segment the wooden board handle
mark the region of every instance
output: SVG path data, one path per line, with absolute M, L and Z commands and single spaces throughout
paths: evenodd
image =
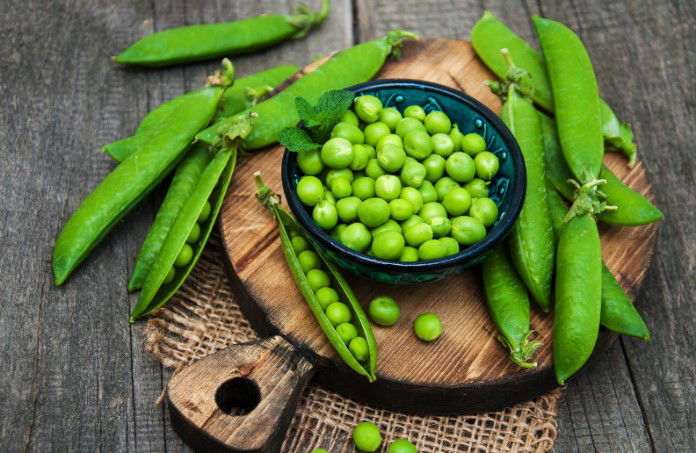
M 168 383 L 167 396 L 172 424 L 176 432 L 189 446 L 198 451 L 243 452 L 271 452 L 278 451 L 304 388 L 314 373 L 314 365 L 302 356 L 296 348 L 280 336 L 272 336 L 254 343 L 235 345 L 210 355 L 177 372 Z

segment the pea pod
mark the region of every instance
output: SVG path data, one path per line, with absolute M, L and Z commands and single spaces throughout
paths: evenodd
M 171 112 L 150 136 L 149 140 L 114 169 L 85 199 L 64 226 L 56 241 L 53 254 L 53 269 L 56 285 L 61 285 L 71 273 L 118 222 L 176 166 L 195 134 L 210 121 L 222 93 L 222 86 L 209 86 L 186 96 L 177 109 Z
M 303 97 L 311 104 L 315 104 L 320 96 L 326 91 L 342 89 L 371 79 L 382 66 L 387 56 L 391 53 L 397 54 L 403 38 L 416 37 L 412 33 L 392 29 L 385 38 L 362 43 L 341 52 L 311 72 L 302 77 L 277 95 L 256 105 L 249 110 L 258 115 L 254 128 L 246 143 L 247 149 L 257 149 L 276 142 L 281 131 L 287 127 L 295 126 L 299 120 L 295 105 L 295 97 Z M 197 139 L 208 144 L 217 145 L 226 132 L 229 123 L 234 121 L 234 116 L 221 120 L 199 133 Z
M 606 223 L 625 226 L 636 226 L 643 225 L 660 220 L 663 216 L 662 212 L 640 194 L 624 184 L 604 165 L 600 177 L 606 181 L 601 187 L 602 192 L 606 195 L 605 203 L 618 209 L 605 211 L 598 214 L 598 220 Z M 554 121 L 546 115 L 539 113 L 542 128 L 547 180 L 568 200 L 574 200 L 574 187 L 568 182 L 572 175 L 565 161 L 561 152 Z
M 477 54 L 489 68 L 499 77 L 504 78 L 507 72 L 507 65 L 500 53 L 500 49 L 507 48 L 518 66 L 529 72 L 534 89 L 532 95 L 534 102 L 548 112 L 554 112 L 553 96 L 543 56 L 529 45 L 487 10 L 481 19 L 474 25 L 471 35 L 471 42 Z M 604 140 L 608 151 L 615 150 L 623 152 L 629 159 L 628 167 L 634 167 L 637 158 L 636 147 L 633 141 L 633 133 L 629 124 L 620 122 L 615 114 L 605 101 L 600 98 L 600 107 Z
M 297 14 L 291 15 L 268 14 L 256 17 L 230 22 L 179 27 L 152 34 L 135 42 L 113 60 L 119 63 L 147 66 L 160 66 L 204 60 L 222 56 L 230 56 L 248 53 L 269 47 L 289 39 L 301 39 L 310 31 L 324 21 L 328 14 L 330 5 L 330 0 L 322 0 L 322 9 L 319 13 L 311 11 L 306 5 L 296 6 Z
M 329 341 L 346 364 L 357 373 L 366 377 L 371 382 L 376 379 L 377 349 L 375 338 L 368 320 L 350 287 L 334 264 L 325 258 L 307 234 L 291 215 L 280 206 L 278 197 L 261 181 L 258 171 L 255 178 L 259 190 L 257 196 L 260 202 L 268 207 L 278 224 L 282 249 L 291 272 L 302 294 Z M 339 295 L 341 300 L 348 305 L 358 332 L 366 341 L 368 349 L 368 359 L 362 362 L 357 359 L 341 338 L 329 320 L 310 285 L 306 275 L 302 268 L 290 238 L 290 233 L 304 237 L 320 258 L 323 265 L 328 269 L 332 287 Z
M 184 205 L 195 189 L 201 174 L 212 158 L 207 146 L 201 145 L 194 145 L 179 165 L 172 179 L 170 186 L 154 221 L 139 251 L 128 286 L 129 291 L 133 291 L 142 287 L 150 270 L 162 247 L 172 226 Z
M 489 311 L 493 320 L 501 334 L 498 338 L 505 348 L 509 350 L 510 360 L 521 367 L 528 368 L 536 367 L 536 362 L 532 360 L 537 349 L 542 343 L 538 341 L 529 342 L 529 337 L 535 332 L 529 328 L 530 322 L 530 305 L 527 290 L 507 255 L 504 244 L 493 250 L 482 265 L 483 282 Z
M 650 339 L 648 328 L 633 304 L 605 264 L 602 262 L 602 293 L 600 322 L 602 326 L 622 334 L 645 339 L 646 341 Z M 563 221 L 568 211 L 568 207 L 559 194 L 553 187 L 548 187 L 548 201 L 555 232 L 558 236 L 563 225 Z

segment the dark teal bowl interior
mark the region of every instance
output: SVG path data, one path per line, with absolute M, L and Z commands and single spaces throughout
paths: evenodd
M 520 150 L 510 131 L 492 111 L 475 99 L 460 92 L 438 84 L 422 81 L 398 79 L 387 79 L 368 82 L 347 88 L 358 95 L 369 94 L 378 97 L 386 107 L 393 107 L 402 112 L 407 106 L 416 104 L 422 106 L 426 112 L 437 110 L 443 111 L 456 123 L 463 134 L 475 132 L 485 137 L 488 150 L 494 153 L 500 160 L 500 170 L 489 186 L 489 195 L 499 207 L 499 218 L 482 241 L 464 249 L 457 254 L 440 259 L 408 263 L 381 260 L 350 249 L 334 239 L 315 224 L 308 209 L 300 201 L 296 192 L 296 185 L 302 175 L 298 167 L 295 153 L 285 151 L 281 173 L 285 196 L 292 212 L 324 255 L 342 267 L 356 274 L 386 283 L 400 284 L 435 281 L 478 264 L 483 261 L 492 248 L 506 237 L 519 214 L 524 198 L 526 186 L 525 166 Z

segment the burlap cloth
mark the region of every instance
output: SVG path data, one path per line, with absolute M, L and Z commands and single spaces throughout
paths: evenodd
M 350 440 L 352 428 L 361 421 L 371 421 L 379 426 L 387 447 L 396 438 L 407 438 L 416 445 L 421 452 L 538 452 L 550 450 L 556 435 L 556 406 L 561 395 L 559 391 L 552 392 L 532 401 L 516 405 L 500 411 L 470 416 L 453 417 L 408 415 L 365 406 L 312 383 L 308 386 L 288 431 L 282 448 L 282 452 L 307 452 L 316 447 L 322 447 L 332 452 L 354 451 Z M 253 340 L 259 338 L 242 314 L 231 290 L 224 266 L 224 256 L 218 238 L 214 236 L 187 282 L 177 295 L 147 323 L 144 330 L 146 348 L 167 367 L 176 369 L 231 344 Z

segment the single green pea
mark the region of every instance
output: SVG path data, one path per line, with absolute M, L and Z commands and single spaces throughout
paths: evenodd
M 386 327 L 394 325 L 398 321 L 400 314 L 400 309 L 396 301 L 392 297 L 386 296 L 378 296 L 371 300 L 368 305 L 368 313 L 372 321 L 378 325 Z
M 378 449 L 382 442 L 382 438 L 378 427 L 372 423 L 368 422 L 362 422 L 353 429 L 352 435 L 355 446 L 360 450 L 367 452 L 374 452 Z
M 477 176 L 485 180 L 490 180 L 498 173 L 499 167 L 499 160 L 492 152 L 484 151 L 477 154 L 474 159 Z
M 319 268 L 321 265 L 321 261 L 317 253 L 312 250 L 307 250 L 300 252 L 298 256 L 297 256 L 300 266 L 305 274 L 313 269 Z
M 387 201 L 393 200 L 399 197 L 402 187 L 400 179 L 394 175 L 382 175 L 375 180 L 375 192 L 377 196 Z
M 399 198 L 406 200 L 411 204 L 413 213 L 418 212 L 422 208 L 423 202 L 423 198 L 419 190 L 415 188 L 411 187 L 403 187 Z
M 433 185 L 430 181 L 425 180 L 419 188 L 422 198 L 424 203 L 438 200 L 438 194 Z
M 398 122 L 402 117 L 401 113 L 396 109 L 391 107 L 387 107 L 382 110 L 380 114 L 380 121 L 387 125 L 391 131 L 394 131 Z
M 354 181 L 355 176 L 352 170 L 348 168 L 343 168 L 341 169 L 331 169 L 326 172 L 325 183 L 330 187 L 334 179 L 340 177 L 344 177 L 350 182 Z
M 353 195 L 361 200 L 365 200 L 375 196 L 375 180 L 369 177 L 360 177 L 355 180 L 352 185 L 352 189 Z
M 414 247 L 409 246 L 405 246 L 401 256 L 398 261 L 405 262 L 416 262 L 419 260 L 418 255 L 418 250 Z
M 407 158 L 405 164 L 401 170 L 400 177 L 404 184 L 410 187 L 417 188 L 421 187 L 427 174 L 427 170 L 425 166 L 413 158 Z
M 439 156 L 443 157 L 447 157 L 455 151 L 454 143 L 452 139 L 449 135 L 442 133 L 437 133 L 431 137 L 433 148 L 433 153 Z
M 388 203 L 384 199 L 374 197 L 363 200 L 358 208 L 358 216 L 361 222 L 366 226 L 370 228 L 376 227 L 387 221 L 390 216 L 390 211 Z
M 340 137 L 336 137 L 328 140 L 322 147 L 320 154 L 321 158 L 325 165 L 331 168 L 347 168 L 352 163 L 353 155 L 352 143 L 347 139 Z
M 498 208 L 495 202 L 489 198 L 477 198 L 472 201 L 470 212 L 470 216 L 479 220 L 487 227 L 492 226 L 496 221 L 498 217 Z
M 452 255 L 459 253 L 460 249 L 459 248 L 459 244 L 456 239 L 450 236 L 442 237 L 438 239 L 445 247 L 447 256 Z
M 348 196 L 350 197 L 343 198 L 337 201 L 336 206 L 337 212 L 339 217 L 342 222 L 349 223 L 357 220 L 357 213 L 358 207 L 362 201 L 360 198 L 353 196 Z
M 453 217 L 460 216 L 467 213 L 472 205 L 472 198 L 470 194 L 465 188 L 458 187 L 449 191 L 445 196 L 442 203 L 448 214 Z
M 164 286 L 165 285 L 172 282 L 176 274 L 175 268 L 171 266 L 168 272 L 163 281 Z
M 339 301 L 339 297 L 337 293 L 334 289 L 329 286 L 323 286 L 315 291 L 315 296 L 321 307 L 324 311 L 332 303 Z
M 352 193 L 352 187 L 350 183 L 347 178 L 340 176 L 342 177 L 333 178 L 331 186 L 331 191 L 334 196 L 338 199 L 349 197 Z
M 416 335 L 420 340 L 428 342 L 436 340 L 442 334 L 442 325 L 438 316 L 433 313 L 425 313 L 420 315 L 415 319 L 413 327 Z
M 392 219 L 399 221 L 402 221 L 407 219 L 413 215 L 413 208 L 412 204 L 408 201 L 400 198 L 389 201 L 389 205 Z
M 386 220 L 386 222 L 370 231 L 373 238 L 385 232 L 393 232 L 402 233 L 402 228 L 400 224 L 392 219 Z
M 424 204 L 418 214 L 427 223 L 431 218 L 436 217 L 447 217 L 447 212 L 445 208 L 441 203 L 437 202 L 429 202 Z
M 313 209 L 312 216 L 316 224 L 321 228 L 325 230 L 329 230 L 335 227 L 338 221 L 338 213 L 334 204 L 326 200 L 321 200 Z
M 421 106 L 417 105 L 412 105 L 405 108 L 403 115 L 406 118 L 413 118 L 421 122 L 423 122 L 426 118 L 426 114 L 424 110 Z
M 425 127 L 422 122 L 416 119 L 408 117 L 404 117 L 397 123 L 396 130 L 396 134 L 400 136 L 403 139 L 410 132 L 416 130 L 422 131 L 426 133 Z
M 399 147 L 403 149 L 403 139 L 398 135 L 391 133 L 380 138 L 375 146 L 377 152 L 383 147 L 388 144 L 394 145 Z
M 337 333 L 341 339 L 345 344 L 349 344 L 351 340 L 358 336 L 358 330 L 353 324 L 349 323 L 342 323 L 335 327 Z
M 473 179 L 475 175 L 476 169 L 473 159 L 468 154 L 461 152 L 457 152 L 452 154 L 447 158 L 445 166 L 446 171 L 449 176 L 456 181 L 461 182 L 467 182 Z
M 359 362 L 363 362 L 367 360 L 369 356 L 369 350 L 367 342 L 364 337 L 355 337 L 350 341 L 348 346 L 350 351 L 353 355 Z
M 379 119 L 383 106 L 380 99 L 371 95 L 363 95 L 355 99 L 354 110 L 359 119 L 360 119 L 366 123 L 373 123 Z
M 426 223 L 425 222 L 419 215 L 412 215 L 412 216 L 401 224 L 402 230 L 405 231 L 410 227 L 416 224 L 422 223 Z
M 423 160 L 431 154 L 433 150 L 433 144 L 431 138 L 426 131 L 420 130 L 414 130 L 407 133 L 404 139 L 404 145 L 406 153 L 410 156 L 418 160 Z
M 195 223 L 192 228 L 186 240 L 186 243 L 191 244 L 195 244 L 200 239 L 201 231 L 200 227 L 198 223 Z
M 426 223 L 418 223 L 408 227 L 404 231 L 404 237 L 407 244 L 411 246 L 416 247 L 420 246 L 424 242 L 433 238 L 433 232 L 431 227 Z
M 374 146 L 366 144 L 361 145 L 367 150 L 369 158 L 371 159 L 376 157 L 376 150 Z
M 299 167 L 303 174 L 308 175 L 317 175 L 321 173 L 324 168 L 324 164 L 321 159 L 320 152 L 319 150 L 312 150 L 308 151 L 300 152 L 297 155 L 297 162 Z
M 359 252 L 365 251 L 370 244 L 372 237 L 367 228 L 362 223 L 356 222 L 346 226 L 341 234 L 340 241 L 343 245 Z
M 330 280 L 328 274 L 324 270 L 320 269 L 311 269 L 306 275 L 307 280 L 312 290 L 316 291 L 321 288 L 330 286 Z
M 433 183 L 443 177 L 445 169 L 445 158 L 439 155 L 435 154 L 430 154 L 422 163 L 426 170 L 426 174 L 425 179 Z
M 296 236 L 291 239 L 291 243 L 296 254 L 298 254 L 304 251 L 309 249 L 309 244 L 307 240 L 303 237 L 301 236 Z
M 451 230 L 451 224 L 450 220 L 446 217 L 442 216 L 435 216 L 426 221 L 431 228 L 433 232 L 434 237 L 438 238 L 449 235 Z
M 488 187 L 490 183 L 479 178 L 474 178 L 473 180 L 467 183 L 464 187 L 470 194 L 472 198 L 481 198 L 489 196 L 489 191 Z
M 386 174 L 386 173 L 379 163 L 376 157 L 369 160 L 369 161 L 365 170 L 366 175 L 374 180 L 380 176 Z
M 185 266 L 189 264 L 193 257 L 193 250 L 190 245 L 184 244 L 181 249 L 176 258 L 173 264 L 174 266 L 180 268 Z
M 335 206 L 337 202 L 337 200 L 333 193 L 330 191 L 328 187 L 324 186 L 324 201 L 325 201 Z
M 347 227 L 347 225 L 342 223 L 340 223 L 333 229 L 331 233 L 331 237 L 338 241 L 340 241 L 340 237 L 343 232 Z
M 325 313 L 327 317 L 330 322 L 334 327 L 340 324 L 350 322 L 352 318 L 352 314 L 348 306 L 341 302 L 333 302 L 326 308 Z
M 484 239 L 486 234 L 486 229 L 482 222 L 479 220 L 469 216 L 461 216 L 451 219 L 452 224 L 451 236 L 457 240 L 461 245 L 472 245 Z
M 432 135 L 439 133 L 447 134 L 450 132 L 452 124 L 450 119 L 444 112 L 440 111 L 433 111 L 428 113 L 424 120 L 424 124 L 428 133 Z
M 401 256 L 405 243 L 404 236 L 396 231 L 387 231 L 374 236 L 372 243 L 372 250 L 376 258 L 387 260 L 396 260 Z
M 350 169 L 356 171 L 363 170 L 365 169 L 370 158 L 370 149 L 367 145 L 361 144 L 355 144 L 352 146 L 353 150 L 353 159 L 350 165 Z
M 340 122 L 347 123 L 357 127 L 359 125 L 359 121 L 358 118 L 352 110 L 348 110 L 340 117 Z
M 479 153 L 485 150 L 487 145 L 484 138 L 480 135 L 476 133 L 470 133 L 462 136 L 460 144 L 462 151 L 472 156 L 474 156 Z
M 381 122 L 376 122 L 367 125 L 364 130 L 365 143 L 366 143 L 374 147 L 382 137 L 389 135 L 391 131 L 389 127 L 385 123 Z
M 449 134 L 453 144 L 453 152 L 461 151 L 461 142 L 463 135 L 460 130 L 457 124 L 454 123 L 451 130 Z M 448 156 L 443 156 L 446 157 Z
M 206 201 L 198 216 L 197 221 L 199 223 L 203 223 L 207 221 L 210 216 L 212 208 L 210 202 Z
M 395 145 L 390 144 L 386 144 L 377 151 L 377 160 L 382 169 L 391 173 L 397 172 L 404 164 L 406 160 L 406 152 Z
M 331 138 L 343 138 L 347 140 L 352 144 L 360 144 L 365 143 L 365 137 L 363 131 L 361 131 L 359 127 L 348 123 L 337 123 L 332 130 L 331 134 Z
M 418 449 L 412 443 L 405 439 L 396 439 L 389 447 L 387 453 L 418 453 Z
M 418 256 L 420 260 L 433 260 L 442 258 L 446 256 L 447 252 L 445 245 L 436 239 L 431 239 L 421 244 L 418 249 Z

